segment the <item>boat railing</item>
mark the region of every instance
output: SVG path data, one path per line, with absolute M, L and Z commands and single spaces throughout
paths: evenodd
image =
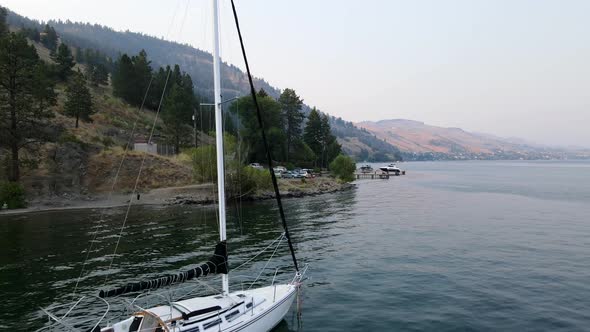
M 58 304 L 50 306 L 46 308 L 41 308 L 44 314 L 48 316 L 49 325 L 36 330 L 45 332 L 50 331 L 93 331 L 98 328 L 109 312 L 112 306 L 106 300 L 94 295 L 87 295 L 81 297 L 76 301 L 63 304 Z M 98 319 L 94 316 L 90 318 L 84 313 L 79 313 L 75 310 L 85 299 L 92 299 L 105 305 Z M 60 313 L 65 310 L 65 313 Z

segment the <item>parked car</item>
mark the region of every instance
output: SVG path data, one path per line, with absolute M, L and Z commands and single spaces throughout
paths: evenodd
M 302 172 L 301 170 L 297 171 L 292 172 L 294 176 L 294 178 L 304 178 L 306 177 Z
M 302 177 L 309 178 L 315 177 L 314 176 L 312 170 L 308 169 L 303 169 L 299 172 L 304 176 Z
M 315 174 L 313 173 L 313 169 L 307 168 L 303 168 L 305 169 L 300 170 L 304 172 L 305 176 L 305 177 L 310 178 L 315 178 Z
M 294 178 L 295 176 L 293 172 L 289 171 L 284 171 L 286 172 L 282 172 L 282 178 Z
M 263 170 L 264 168 L 263 166 L 258 163 L 253 163 L 249 164 L 249 166 L 256 169 Z
M 285 172 L 288 170 L 283 166 L 276 166 L 272 169 L 276 172 Z

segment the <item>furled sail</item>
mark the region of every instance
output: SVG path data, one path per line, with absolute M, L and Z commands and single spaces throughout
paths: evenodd
M 175 274 L 167 275 L 149 280 L 132 283 L 128 283 L 127 285 L 108 290 L 102 290 L 98 293 L 100 298 L 112 297 L 128 293 L 151 289 L 155 289 L 176 283 L 180 283 L 210 274 L 228 274 L 227 251 L 227 245 L 225 240 L 216 245 L 213 256 L 205 263 L 195 268 Z

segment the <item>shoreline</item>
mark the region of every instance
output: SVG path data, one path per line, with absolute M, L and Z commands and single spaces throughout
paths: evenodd
M 99 194 L 80 196 L 68 195 L 44 197 L 31 200 L 28 208 L 9 210 L 0 210 L 0 217 L 41 212 L 76 210 L 116 208 L 129 205 L 129 200 L 134 199 L 133 206 L 158 206 L 197 205 L 207 206 L 215 204 L 216 196 L 215 185 L 211 183 L 174 187 L 157 188 L 144 193 L 140 193 L 139 198 L 135 195 L 128 193 Z M 297 198 L 320 195 L 350 190 L 357 186 L 352 183 L 341 183 L 334 179 L 323 178 L 317 178 L 299 187 L 291 185 L 302 182 L 293 180 L 282 180 L 280 184 L 281 198 Z M 275 197 L 274 192 L 266 191 L 243 196 L 241 200 L 251 202 L 269 200 Z M 230 196 L 228 200 L 235 198 Z

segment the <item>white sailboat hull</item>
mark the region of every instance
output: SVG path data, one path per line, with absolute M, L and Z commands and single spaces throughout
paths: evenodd
M 282 321 L 292 305 L 297 293 L 297 286 L 293 284 L 283 284 L 242 291 L 234 292 L 226 296 L 212 296 L 189 299 L 172 303 L 168 305 L 156 307 L 139 311 L 132 317 L 106 328 L 101 329 L 101 332 L 124 332 L 137 331 L 154 332 L 159 328 L 164 331 L 177 332 L 201 332 L 205 331 L 252 332 L 269 331 Z M 212 308 L 219 308 L 199 315 L 191 316 L 191 313 L 206 311 Z M 138 319 L 142 322 L 135 326 L 136 330 L 131 328 L 133 321 Z
M 232 328 L 227 329 L 227 331 L 242 331 L 246 332 L 263 331 L 270 331 L 282 321 L 288 312 L 296 296 L 296 291 L 293 291 L 285 296 L 266 310 L 262 310 L 241 324 Z

